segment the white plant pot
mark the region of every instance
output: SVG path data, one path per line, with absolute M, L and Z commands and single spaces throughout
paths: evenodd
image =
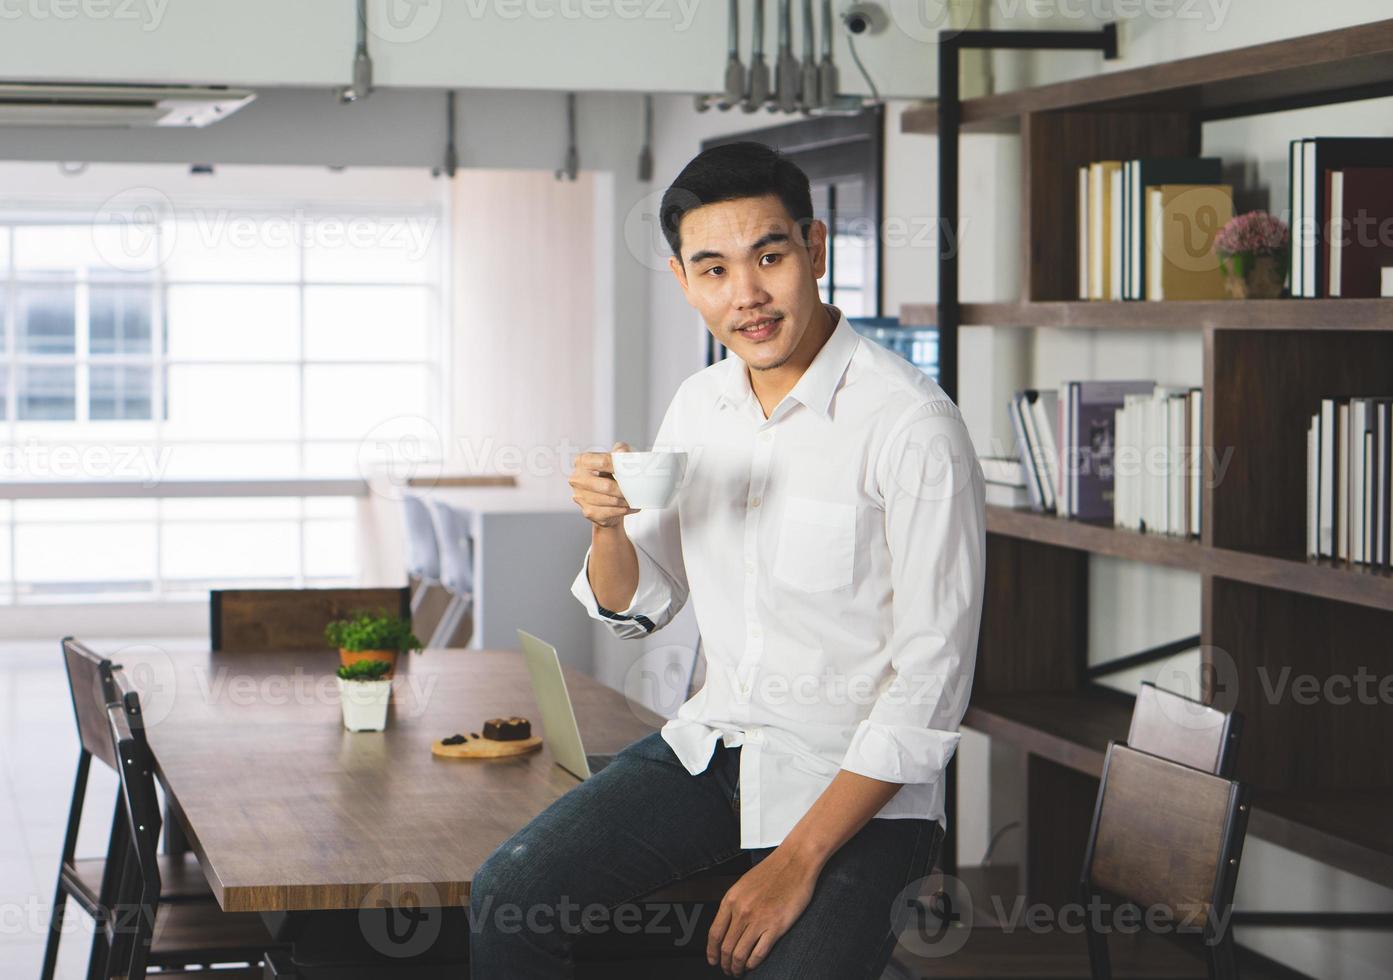
M 390 679 L 371 681 L 350 681 L 338 677 L 344 726 L 348 731 L 385 731 L 392 684 Z

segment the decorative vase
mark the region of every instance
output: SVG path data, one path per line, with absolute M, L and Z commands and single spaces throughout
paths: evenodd
M 1226 292 L 1230 299 L 1275 299 L 1281 296 L 1285 280 L 1286 266 L 1283 255 L 1270 253 L 1265 254 L 1237 253 L 1221 259 Z
M 391 697 L 392 684 L 390 679 L 371 681 L 337 679 L 340 691 L 344 727 L 350 732 L 375 731 L 384 731 Z
M 389 678 L 394 675 L 398 657 L 397 651 L 389 650 L 373 650 L 351 651 L 340 648 L 340 660 L 342 666 L 349 666 L 360 661 L 382 661 L 388 663 L 390 668 L 384 676 Z

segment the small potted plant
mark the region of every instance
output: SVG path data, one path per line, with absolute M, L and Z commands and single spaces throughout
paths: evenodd
M 1228 297 L 1235 299 L 1280 298 L 1285 280 L 1289 247 L 1289 230 L 1285 223 L 1266 212 L 1255 211 L 1233 217 L 1218 233 L 1215 243 Z
M 361 660 L 349 665 L 339 667 L 337 672 L 344 727 L 353 732 L 385 730 L 392 683 L 389 673 L 390 665 L 383 660 Z
M 339 649 L 342 666 L 350 666 L 360 661 L 379 661 L 387 664 L 387 677 L 392 676 L 399 654 L 423 649 L 423 645 L 413 632 L 410 620 L 388 614 L 380 608 L 375 615 L 365 610 L 355 610 L 348 619 L 334 621 L 325 626 L 324 637 L 329 644 Z

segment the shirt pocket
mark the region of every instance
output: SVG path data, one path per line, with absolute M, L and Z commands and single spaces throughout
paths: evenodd
M 780 527 L 773 571 L 775 578 L 798 590 L 806 592 L 823 592 L 848 586 L 852 583 L 855 556 L 856 508 L 854 504 L 829 502 L 802 497 L 789 497 Z

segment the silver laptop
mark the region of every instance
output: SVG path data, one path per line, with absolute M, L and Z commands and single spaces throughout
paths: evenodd
M 535 696 L 540 711 L 545 743 L 560 767 L 582 780 L 587 779 L 613 759 L 611 754 L 586 755 L 556 648 L 519 628 L 517 632 L 528 667 Z

